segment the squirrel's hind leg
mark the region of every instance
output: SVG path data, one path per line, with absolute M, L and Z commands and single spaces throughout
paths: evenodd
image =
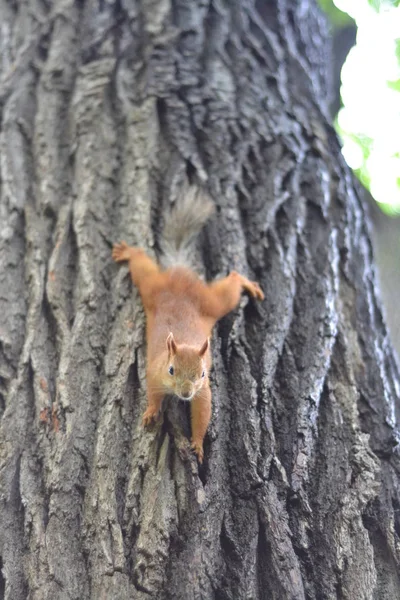
M 209 284 L 208 285 L 208 291 L 213 301 L 209 303 L 209 311 L 215 319 L 219 319 L 226 315 L 238 305 L 242 291 L 244 290 L 251 296 L 259 300 L 264 300 L 264 295 L 258 283 L 250 280 L 233 270 L 227 277 Z

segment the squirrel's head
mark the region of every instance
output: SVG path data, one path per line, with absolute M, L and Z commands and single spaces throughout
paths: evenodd
M 170 333 L 166 340 L 168 355 L 167 371 L 165 377 L 168 381 L 168 387 L 181 399 L 191 401 L 194 396 L 202 387 L 206 379 L 207 375 L 206 355 L 209 348 L 209 341 L 208 337 L 200 349 L 198 348 L 184 344 L 178 345 L 175 341 L 172 333 Z

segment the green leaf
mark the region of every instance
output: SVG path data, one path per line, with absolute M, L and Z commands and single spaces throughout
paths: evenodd
M 387 81 L 387 85 L 389 88 L 394 90 L 400 92 L 400 79 L 399 79 L 395 81 Z

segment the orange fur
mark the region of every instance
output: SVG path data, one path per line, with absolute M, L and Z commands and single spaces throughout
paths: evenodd
M 203 457 L 203 441 L 211 416 L 211 393 L 208 374 L 211 367 L 211 353 L 209 340 L 215 323 L 237 306 L 243 289 L 260 301 L 265 297 L 259 285 L 233 271 L 224 279 L 211 283 L 204 283 L 189 268 L 175 267 L 163 270 L 139 248 L 132 248 L 124 242 L 113 246 L 113 257 L 116 262 L 128 261 L 132 280 L 137 287 L 142 298 L 147 320 L 147 383 L 148 406 L 143 416 L 143 425 L 147 425 L 158 417 L 163 397 L 167 394 L 174 394 L 183 399 L 191 400 L 192 446 L 201 464 Z

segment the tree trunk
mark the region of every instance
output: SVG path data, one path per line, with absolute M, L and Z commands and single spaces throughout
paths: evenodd
M 1 36 L 0 373 L 0 546 L 1 562 L 0 597 L 8 600 L 193 599 L 215 600 L 396 599 L 400 597 L 399 557 L 400 512 L 399 457 L 399 377 L 376 295 L 370 243 L 363 209 L 328 122 L 327 29 L 313 1 L 269 0 L 152 0 L 28 2 L 2 0 L 0 7 Z M 207 187 L 217 206 L 217 215 L 199 239 L 197 260 L 209 280 L 234 268 L 260 281 L 267 299 L 259 305 L 244 298 L 239 309 L 216 328 L 213 341 L 213 417 L 205 442 L 205 462 L 201 468 L 190 450 L 187 405 L 170 398 L 159 424 L 147 432 L 140 425 L 146 403 L 144 316 L 137 290 L 133 290 L 126 269 L 111 262 L 111 243 L 123 239 L 155 253 L 163 218 L 187 176 Z

